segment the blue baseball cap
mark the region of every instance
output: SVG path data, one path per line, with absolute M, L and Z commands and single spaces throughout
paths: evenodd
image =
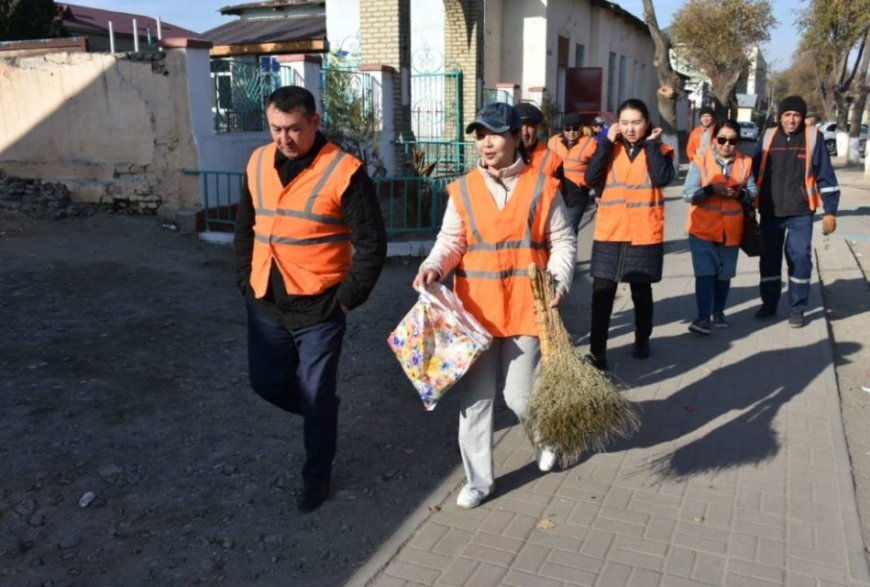
M 518 131 L 521 126 L 520 118 L 515 108 L 507 103 L 496 102 L 488 104 L 481 108 L 477 113 L 473 121 L 466 126 L 466 133 L 473 133 L 477 127 L 482 127 L 492 132 L 499 134 L 509 131 L 509 130 Z

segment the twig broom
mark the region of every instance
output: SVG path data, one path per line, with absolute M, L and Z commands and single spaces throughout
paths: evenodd
M 527 434 L 537 447 L 547 447 L 556 452 L 563 467 L 577 462 L 586 450 L 601 451 L 614 436 L 627 438 L 639 428 L 640 420 L 635 406 L 619 394 L 609 377 L 577 356 L 557 309 L 548 307 L 554 296 L 554 281 L 549 272 L 531 264 L 528 269 L 540 333 L 541 364 L 525 423 Z

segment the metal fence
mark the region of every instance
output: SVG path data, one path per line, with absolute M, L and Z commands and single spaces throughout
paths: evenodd
M 343 67 L 329 64 L 321 69 L 321 109 L 324 127 L 362 131 L 366 130 L 373 131 L 380 128 L 383 113 L 381 109 L 381 86 L 372 75 L 359 71 L 354 67 Z
M 411 115 L 412 131 L 417 139 L 436 140 L 462 140 L 463 135 L 462 122 L 463 118 L 462 105 L 462 73 L 459 71 L 434 73 L 419 73 L 411 75 L 411 94 L 412 98 Z
M 193 169 L 182 169 L 182 173 L 186 175 L 198 175 L 200 179 L 200 187 L 202 199 L 202 228 L 206 231 L 230 231 L 235 227 L 237 205 L 240 200 L 244 188 L 243 183 L 244 173 L 239 172 L 209 171 Z

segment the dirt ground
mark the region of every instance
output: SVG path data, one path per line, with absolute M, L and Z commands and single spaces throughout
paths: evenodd
M 308 586 L 341 585 L 376 550 L 460 462 L 455 440 L 457 407 L 448 395 L 434 412 L 426 412 L 385 343 L 388 333 L 417 298 L 410 286 L 415 265 L 389 264 L 369 303 L 351 313 L 340 371 L 340 434 L 333 493 L 328 506 L 304 516 L 294 510 L 302 459 L 301 420 L 278 411 L 254 395 L 247 382 L 243 299 L 233 286 L 232 248 L 203 243 L 190 236 L 162 230 L 154 218 L 104 215 L 47 222 L 4 216 L 0 224 L 0 308 L 4 325 L 0 353 L 0 585 L 31 586 L 205 585 Z
M 387 334 L 416 299 L 410 285 L 416 263 L 390 262 L 368 304 L 351 313 L 340 371 L 340 434 L 333 495 L 326 507 L 302 516 L 294 510 L 302 458 L 301 421 L 269 406 L 250 391 L 246 376 L 245 319 L 242 300 L 233 285 L 231 248 L 204 243 L 191 236 L 163 230 L 154 218 L 102 214 L 50 222 L 5 216 L 0 219 L 0 310 L 4 327 L 0 351 L 0 585 L 61 587 L 186 585 L 319 586 L 342 584 L 361 566 L 460 462 L 456 444 L 456 403 L 449 393 L 434 412 L 426 412 L 385 343 Z M 865 404 L 844 407 L 847 432 L 855 466 L 859 497 L 870 495 L 870 435 Z M 849 376 L 861 378 L 867 366 L 838 364 Z M 855 298 L 837 303 L 867 304 L 859 290 Z

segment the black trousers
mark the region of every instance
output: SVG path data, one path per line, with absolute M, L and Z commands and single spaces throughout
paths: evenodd
M 611 316 L 618 282 L 597 277 L 593 279 L 591 331 L 590 336 L 590 352 L 595 355 L 601 357 L 605 356 Z M 630 286 L 635 316 L 635 341 L 647 341 L 651 335 L 653 322 L 652 284 L 631 282 Z

